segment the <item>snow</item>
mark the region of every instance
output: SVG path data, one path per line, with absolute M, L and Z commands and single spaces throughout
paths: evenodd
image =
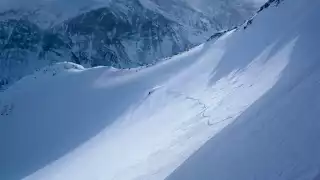
M 285 1 L 277 8 L 273 8 L 259 14 L 247 31 L 239 32 L 235 37 L 238 51 L 231 51 L 233 56 L 237 56 L 247 62 L 251 59 L 250 54 L 260 49 L 268 49 L 267 44 L 271 44 L 272 49 L 267 55 L 267 63 L 273 59 L 278 62 L 287 61 L 286 68 L 282 71 L 276 84 L 237 118 L 236 123 L 232 124 L 221 133 L 209 141 L 170 176 L 166 179 L 170 180 L 183 179 L 221 179 L 225 180 L 270 179 L 276 180 L 297 179 L 316 180 L 320 178 L 320 147 L 318 142 L 320 125 L 319 120 L 319 72 L 319 54 L 315 48 L 319 46 L 319 42 L 312 40 L 318 38 L 319 26 L 316 22 L 320 15 L 317 9 L 319 2 L 297 0 L 293 1 Z M 250 47 L 251 52 L 249 54 L 248 43 L 256 45 Z M 292 17 L 297 17 L 296 21 L 291 21 Z M 230 63 L 223 66 L 230 68 Z M 271 68 L 270 72 L 275 71 Z M 278 68 L 277 64 L 274 68 Z
M 320 28 L 317 24 L 319 1 L 292 0 L 283 2 L 277 7 L 271 7 L 255 16 L 251 25 L 230 31 L 218 39 L 204 44 L 152 66 L 133 69 L 118 69 L 107 67 L 100 67 L 88 69 L 69 63 L 62 63 L 41 70 L 33 75 L 24 78 L 0 94 L 0 179 L 53 180 L 66 180 L 70 179 L 85 180 L 145 180 L 216 179 L 227 180 L 270 179 L 275 180 L 298 179 L 317 180 L 320 176 L 320 146 L 318 142 L 320 125 L 318 120 L 320 104 L 318 93 L 320 89 L 320 72 L 318 32 Z

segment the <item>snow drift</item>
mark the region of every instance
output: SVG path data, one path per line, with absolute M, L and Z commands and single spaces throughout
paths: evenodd
M 0 179 L 39 179 L 54 180 L 75 179 L 79 180 L 96 179 L 136 180 L 147 179 L 217 179 L 221 180 L 276 179 L 319 179 L 320 158 L 319 131 L 320 100 L 317 95 L 320 89 L 320 71 L 318 34 L 320 27 L 317 23 L 320 14 L 318 9 L 320 1 L 291 0 L 282 2 L 278 7 L 271 6 L 242 27 L 226 33 L 217 40 L 199 46 L 189 51 L 160 62 L 153 66 L 127 70 L 121 70 L 105 67 L 87 69 L 73 64 L 63 63 L 48 70 L 60 69 L 60 73 L 43 76 L 42 72 L 25 78 L 0 94 L 0 122 Z

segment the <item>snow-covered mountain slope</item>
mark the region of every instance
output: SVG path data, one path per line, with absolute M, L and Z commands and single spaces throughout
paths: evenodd
M 286 67 L 279 75 L 276 84 L 237 118 L 235 123 L 231 125 L 218 135 L 209 141 L 170 176 L 167 180 L 196 179 L 209 180 L 213 179 L 232 180 L 246 180 L 250 179 L 269 180 L 320 180 L 320 145 L 318 140 L 320 136 L 320 126 L 319 115 L 320 101 L 318 93 L 320 89 L 320 70 L 319 51 L 317 51 L 320 26 L 317 22 L 320 16 L 318 9 L 320 5 L 319 1 L 292 0 L 283 2 L 278 8 L 272 8 L 260 14 L 246 31 L 235 34 L 232 42 L 238 44 L 232 46 L 240 49 L 231 51 L 237 58 L 232 61 L 234 67 L 230 66 L 231 60 L 221 64 L 225 73 L 233 69 L 237 69 L 245 72 L 249 59 L 264 59 L 263 64 L 274 60 L 278 63 L 285 63 Z M 268 72 L 274 72 L 280 66 L 275 66 Z M 256 87 L 254 82 L 252 88 Z M 251 94 L 245 98 L 253 96 Z
M 63 0 L 34 0 L 26 2 L 20 2 L 21 0 L 0 1 L 0 69 L 0 90 L 22 77 L 29 74 L 35 70 L 56 62 L 71 61 L 89 67 L 102 65 L 120 68 L 136 67 L 146 64 L 151 64 L 162 58 L 171 56 L 195 46 L 204 41 L 217 30 L 226 29 L 231 25 L 236 25 L 242 22 L 253 10 L 249 4 L 244 6 L 248 8 L 236 8 L 231 5 L 219 11 L 220 15 L 224 13 L 227 18 L 223 18 L 218 15 L 208 16 L 194 9 L 187 3 L 180 0 L 169 0 L 165 1 L 147 0 L 73 0 L 67 2 Z M 231 13 L 235 17 L 228 17 Z M 221 22 L 229 22 L 224 24 Z
M 209 42 L 150 67 L 122 70 L 106 67 L 98 67 L 89 69 L 70 63 L 61 63 L 51 67 L 39 70 L 36 74 L 24 78 L 0 94 L 0 179 L 55 180 L 75 179 L 79 180 L 98 179 L 132 180 L 183 179 L 237 179 L 241 180 L 256 179 L 300 179 L 315 180 L 319 177 L 320 159 L 319 132 L 320 100 L 317 95 L 320 87 L 319 80 L 320 70 L 319 51 L 317 51 L 320 26 L 316 23 L 320 15 L 317 9 L 320 5 L 317 1 L 293 0 L 283 2 L 277 7 L 273 4 L 261 12 L 247 25 L 224 34 L 218 40 Z M 291 21 L 292 17 L 297 17 L 296 21 Z

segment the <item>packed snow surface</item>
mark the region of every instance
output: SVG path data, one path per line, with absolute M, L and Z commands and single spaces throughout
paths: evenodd
M 116 69 L 108 67 L 101 67 L 86 69 L 73 63 L 62 63 L 40 70 L 33 75 L 25 77 L 0 95 L 0 179 L 53 180 L 158 180 L 162 179 L 177 180 L 197 179 L 240 180 L 289 180 L 320 180 L 320 95 L 320 64 L 319 37 L 320 27 L 318 23 L 320 1 L 292 0 L 283 2 L 277 7 L 272 7 L 258 14 L 249 26 L 228 32 L 217 40 L 208 42 L 186 52 L 163 61 L 153 66 L 133 69 Z

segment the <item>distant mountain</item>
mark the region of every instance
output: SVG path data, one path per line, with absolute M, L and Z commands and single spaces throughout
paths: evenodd
M 154 63 L 159 59 L 174 55 L 198 44 L 206 39 L 214 32 L 242 22 L 252 11 L 248 9 L 237 9 L 230 5 L 230 9 L 225 8 L 214 16 L 210 17 L 203 12 L 193 8 L 188 2 L 181 0 L 169 0 L 165 1 L 155 0 L 112 0 L 103 2 L 88 0 L 66 2 L 61 0 L 51 1 L 34 0 L 22 6 L 12 3 L 7 4 L 8 9 L 2 9 L 0 16 L 0 90 L 23 76 L 52 63 L 64 61 L 69 61 L 89 67 L 102 65 L 123 68 L 137 67 L 146 64 Z M 223 13 L 236 15 L 237 19 L 226 21 L 229 16 L 221 18 Z
M 201 30 L 201 32 L 211 30 L 219 30 L 233 27 L 238 24 L 242 22 L 252 15 L 256 8 L 255 3 L 249 1 L 237 0 L 200 0 L 196 1 L 192 0 L 142 0 L 145 1 L 151 1 L 157 3 L 164 13 L 170 14 L 177 20 L 184 23 L 185 25 L 189 25 L 193 28 L 197 28 Z

